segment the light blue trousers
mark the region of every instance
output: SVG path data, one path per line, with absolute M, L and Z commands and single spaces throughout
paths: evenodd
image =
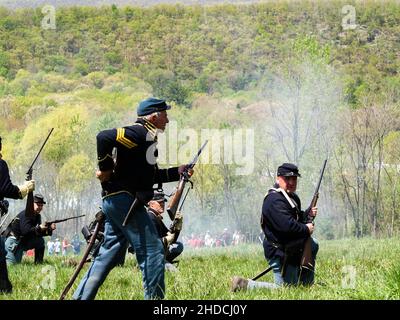
M 145 299 L 163 299 L 165 293 L 164 270 L 164 248 L 161 240 L 158 235 L 155 227 L 143 205 L 134 211 L 128 224 L 124 228 L 122 224 L 134 199 L 129 193 L 121 193 L 104 198 L 102 210 L 105 215 L 105 224 L 104 241 L 101 246 L 99 253 L 95 258 L 92 264 L 80 283 L 73 296 L 75 300 L 85 300 L 94 299 L 100 286 L 101 286 L 108 274 L 116 265 L 120 259 L 121 255 L 125 253 L 128 241 L 135 251 L 138 264 L 142 273 Z
M 284 285 L 309 285 L 313 284 L 314 280 L 314 272 L 306 269 L 301 269 L 299 265 L 287 264 L 284 276 L 281 275 L 283 265 L 280 258 L 275 258 L 268 261 L 270 266 L 273 268 L 272 270 L 274 274 L 274 283 L 255 281 L 249 280 L 248 288 L 266 288 L 273 289 L 278 288 Z M 312 255 L 315 261 L 319 247 L 318 243 L 316 239 L 312 238 Z

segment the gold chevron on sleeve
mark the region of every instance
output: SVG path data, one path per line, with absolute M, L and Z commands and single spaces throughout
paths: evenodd
M 133 142 L 124 136 L 125 134 L 125 129 L 123 128 L 118 128 L 117 131 L 117 136 L 116 141 L 120 143 L 124 146 L 130 149 L 137 146 L 137 144 Z

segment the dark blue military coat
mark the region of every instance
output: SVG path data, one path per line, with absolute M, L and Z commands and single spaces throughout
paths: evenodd
M 12 184 L 9 174 L 9 170 L 7 164 L 4 160 L 0 159 L 0 200 L 7 198 L 20 199 L 21 197 L 19 188 L 15 185 Z
M 179 179 L 178 167 L 167 169 L 158 169 L 156 162 L 157 154 L 156 144 L 157 140 L 156 133 L 156 128 L 152 123 L 140 118 L 133 125 L 120 128 L 116 128 L 102 131 L 97 135 L 97 143 L 98 163 L 100 171 L 114 170 L 111 180 L 105 183 L 102 183 L 103 195 L 106 196 L 123 191 L 127 191 L 133 195 L 137 192 L 144 192 L 153 191 L 153 184 L 180 180 Z M 117 148 L 117 154 L 115 163 L 112 156 L 113 148 Z M 153 197 L 150 195 L 149 200 Z
M 301 211 L 301 203 L 299 197 L 295 194 L 292 193 L 288 194 L 293 203 L 296 207 L 293 208 L 282 192 L 278 192 L 271 188 L 263 202 L 261 221 L 261 225 L 265 235 L 265 238 L 263 243 L 265 256 L 268 259 L 272 259 L 277 256 L 282 258 L 284 255 L 285 247 L 290 243 L 299 240 L 299 241 L 304 240 L 310 235 L 309 230 L 305 223 L 308 215 L 309 209 L 305 211 Z

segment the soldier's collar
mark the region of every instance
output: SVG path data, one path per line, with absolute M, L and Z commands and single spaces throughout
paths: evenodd
M 155 138 L 157 134 L 157 130 L 158 130 L 152 123 L 147 120 L 143 118 L 139 118 L 136 123 L 138 123 L 144 126 L 148 131 L 151 134 L 152 138 Z
M 271 193 L 272 192 L 282 193 L 292 208 L 295 208 L 296 206 L 292 199 L 289 196 L 285 190 L 281 188 L 270 188 L 268 191 L 267 195 Z

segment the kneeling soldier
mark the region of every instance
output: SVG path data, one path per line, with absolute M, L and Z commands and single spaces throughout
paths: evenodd
M 155 226 L 160 237 L 163 241 L 165 250 L 166 268 L 172 271 L 175 271 L 175 269 L 172 265 L 174 259 L 182 253 L 183 249 L 183 243 L 176 241 L 178 237 L 182 227 L 183 218 L 181 213 L 177 212 L 174 220 L 169 228 L 163 223 L 162 218 L 163 220 L 162 214 L 164 213 L 165 205 L 165 196 L 163 192 L 155 192 L 153 199 L 149 201 L 147 210 L 150 218 L 153 222 Z
M 23 252 L 31 249 L 35 249 L 35 263 L 42 263 L 44 255 L 45 247 L 44 236 L 51 236 L 56 227 L 54 223 L 50 225 L 46 224 L 42 224 L 40 214 L 46 202 L 41 194 L 34 194 L 34 209 L 35 215 L 31 217 L 27 217 L 24 210 L 18 214 L 16 218 L 14 218 L 7 228 L 5 232 L 7 239 L 5 243 L 7 254 L 6 256 L 7 264 L 21 263 Z
M 309 208 L 305 211 L 301 211 L 301 203 L 299 198 L 295 192 L 297 187 L 297 177 L 301 177 L 295 164 L 285 163 L 278 167 L 276 182 L 273 188 L 268 191 L 263 203 L 261 219 L 261 225 L 265 235 L 263 243 L 265 257 L 273 270 L 275 283 L 259 282 L 239 277 L 234 277 L 232 281 L 232 291 L 242 290 L 261 287 L 268 288 L 277 288 L 283 285 L 299 285 L 297 284 L 309 285 L 313 283 L 314 279 L 314 270 L 310 270 L 300 267 L 303 247 L 306 240 L 314 232 L 314 225 L 306 222 L 309 215 L 313 217 L 317 216 L 317 207 Z M 315 239 L 312 238 L 312 253 L 314 260 L 318 251 L 318 245 Z

